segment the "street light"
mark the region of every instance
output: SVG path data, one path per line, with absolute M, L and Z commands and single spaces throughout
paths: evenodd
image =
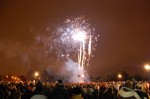
M 36 78 L 39 74 L 38 72 L 35 72 L 34 76 L 35 75 Z
M 118 78 L 121 79 L 122 77 L 122 75 L 120 74 L 118 74 Z
M 120 74 L 118 74 L 118 78 L 122 78 L 122 75 Z
M 148 64 L 147 63 L 144 67 L 148 72 L 148 81 L 150 81 L 149 78 L 150 80 L 149 75 L 150 69 L 150 65 Z

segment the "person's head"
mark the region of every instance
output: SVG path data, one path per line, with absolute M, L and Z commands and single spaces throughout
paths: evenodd
M 35 92 L 34 90 L 35 94 L 41 94 L 43 91 L 43 84 L 40 82 L 39 81 L 36 85 Z
M 73 92 L 76 96 L 77 95 L 82 93 L 82 91 L 80 87 L 77 87 L 73 88 Z
M 126 81 L 125 83 L 125 87 L 132 89 L 133 87 L 132 83 L 130 81 Z
M 113 91 L 112 87 L 108 87 L 107 90 L 107 92 L 112 93 Z
M 17 92 L 13 94 L 13 98 L 16 99 L 21 99 L 21 93 L 19 92 Z
M 56 81 L 56 85 L 59 85 L 57 86 L 61 85 L 60 86 L 63 85 L 64 85 L 62 80 L 60 79 Z
M 87 88 L 91 88 L 93 86 L 89 84 L 88 83 Z
M 4 99 L 4 93 L 2 89 L 0 89 L 0 99 Z
M 135 87 L 137 89 L 142 90 L 142 85 L 140 84 L 136 84 Z

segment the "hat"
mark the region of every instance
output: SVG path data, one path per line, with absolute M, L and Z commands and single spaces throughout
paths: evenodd
M 131 88 L 132 90 L 133 85 L 132 84 L 128 79 L 125 83 L 125 87 Z
M 81 88 L 79 87 L 74 87 L 73 89 L 73 93 L 76 95 L 83 93 L 82 92 Z
M 142 89 L 142 85 L 141 84 L 137 84 L 135 85 L 136 89 L 140 89 L 141 90 Z
M 56 81 L 56 84 L 59 85 L 63 85 L 63 81 L 60 79 Z

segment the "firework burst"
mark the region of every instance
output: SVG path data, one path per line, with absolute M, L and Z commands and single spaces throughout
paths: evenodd
M 86 17 L 85 16 L 81 16 L 79 17 L 72 17 L 67 19 L 61 24 L 55 28 L 54 29 L 50 28 L 47 28 L 48 33 L 47 31 L 46 35 L 44 34 L 40 35 L 36 37 L 36 40 L 44 45 L 45 52 L 46 56 L 52 56 L 56 59 L 57 56 L 57 59 L 62 59 L 58 62 L 60 63 L 60 62 L 64 63 L 69 61 L 70 60 L 71 60 L 76 63 L 78 63 L 78 70 L 75 71 L 79 71 L 78 73 L 78 77 L 84 77 L 84 72 L 88 65 L 89 65 L 90 59 L 94 50 L 96 46 L 97 36 L 95 36 L 95 30 L 89 23 Z M 72 65 L 71 63 L 70 65 Z
M 68 58 L 73 60 L 79 64 L 79 70 L 81 75 L 83 68 L 89 65 L 89 63 L 92 51 L 92 43 L 95 42 L 96 37 L 94 37 L 94 35 L 95 29 L 91 27 L 91 26 L 88 22 L 84 16 L 80 16 L 82 17 L 72 18 L 66 19 L 64 22 L 61 26 L 57 28 L 57 30 L 55 34 L 55 39 L 53 41 L 55 45 L 56 47 L 57 45 L 58 51 L 57 49 L 57 54 L 63 57 Z

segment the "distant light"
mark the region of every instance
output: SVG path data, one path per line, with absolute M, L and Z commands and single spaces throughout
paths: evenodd
M 120 74 L 118 74 L 118 78 L 122 78 L 122 75 Z
M 38 72 L 35 72 L 34 76 L 35 75 L 36 78 L 39 74 Z
M 149 70 L 150 69 L 150 65 L 148 64 L 146 64 L 145 67 L 146 70 Z

